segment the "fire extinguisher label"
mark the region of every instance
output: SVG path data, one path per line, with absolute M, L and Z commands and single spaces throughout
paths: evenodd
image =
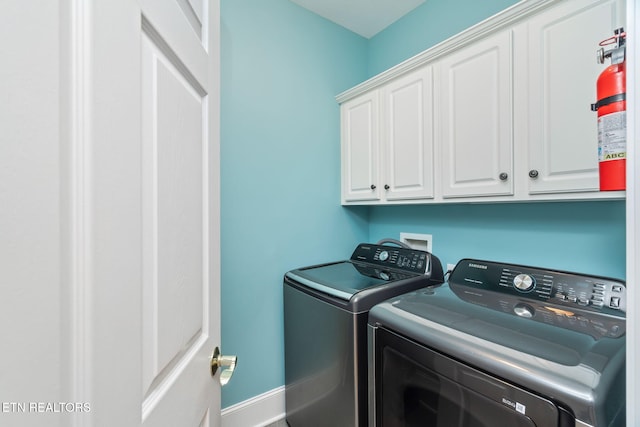
M 600 116 L 598 119 L 598 152 L 599 162 L 626 159 L 626 111 L 622 111 Z

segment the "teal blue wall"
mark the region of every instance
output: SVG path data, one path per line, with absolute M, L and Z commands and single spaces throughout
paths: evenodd
M 403 61 L 485 19 L 514 4 L 518 0 L 427 0 L 427 1 L 369 40 L 368 49 L 368 77 L 373 76 Z
M 222 35 L 221 106 L 222 345 L 225 353 L 239 355 L 239 364 L 233 380 L 223 390 L 223 408 L 283 385 L 282 275 L 291 268 L 348 257 L 357 242 L 397 236 L 402 231 L 431 233 L 434 238 L 434 252 L 445 263 L 454 263 L 463 257 L 481 258 L 620 277 L 624 277 L 625 239 L 624 202 L 597 202 L 470 205 L 466 204 L 345 208 L 340 206 L 339 108 L 333 96 L 515 3 L 510 0 L 431 0 L 370 40 L 361 38 L 285 0 L 221 0 Z
M 284 272 L 294 268 L 344 257 L 353 250 L 354 242 L 367 241 L 366 209 L 343 209 L 340 205 L 339 107 L 333 96 L 363 80 L 366 74 L 366 40 L 305 10 L 286 0 L 221 0 L 221 175 L 222 347 L 225 353 L 239 355 L 239 364 L 233 379 L 223 390 L 223 408 L 283 385 L 282 279 Z
M 471 204 L 375 207 L 370 210 L 370 242 L 386 237 L 399 237 L 400 232 L 426 233 L 433 236 L 433 253 L 439 257 L 445 268 L 447 263 L 454 264 L 464 257 L 536 266 L 621 278 L 625 278 L 625 203 L 621 201 L 607 202 L 591 202 L 496 204 Z

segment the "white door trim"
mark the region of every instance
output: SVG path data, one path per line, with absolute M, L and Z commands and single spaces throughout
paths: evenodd
M 68 146 L 62 149 L 68 160 L 68 168 L 62 168 L 63 179 L 67 184 L 61 186 L 66 199 L 62 206 L 66 210 L 63 223 L 67 228 L 68 244 L 65 251 L 67 268 L 62 270 L 68 274 L 68 298 L 62 300 L 69 306 L 68 339 L 69 345 L 62 347 L 69 352 L 66 369 L 68 372 L 70 401 L 93 404 L 89 382 L 91 368 L 90 345 L 91 318 L 88 313 L 90 306 L 91 263 L 90 258 L 91 236 L 89 231 L 91 197 L 89 148 L 90 136 L 89 86 L 90 76 L 89 56 L 90 50 L 90 3 L 84 0 L 69 0 L 69 9 L 59 15 L 69 18 L 67 40 L 63 40 L 63 46 L 69 46 L 69 68 L 67 76 L 68 109 L 62 108 L 61 115 L 68 115 L 66 122 L 68 131 Z M 89 424 L 90 414 L 82 412 L 72 416 L 72 425 L 78 427 Z M 65 28 L 63 18 L 61 27 Z M 65 180 L 64 173 L 68 174 Z
M 637 23 L 640 18 L 640 8 L 636 0 L 627 0 L 627 20 L 626 33 L 632 37 L 627 37 L 627 83 L 627 115 L 627 150 L 626 233 L 626 276 L 628 299 L 627 326 L 626 379 L 627 425 L 637 425 L 640 420 L 640 408 L 635 404 L 640 398 L 640 367 L 637 362 L 640 355 L 640 339 L 638 335 L 640 328 L 640 314 L 636 311 L 640 306 L 640 291 L 637 286 L 640 281 L 640 153 L 638 146 L 640 142 L 640 113 L 638 109 L 640 105 L 640 83 L 638 55 L 640 55 L 640 37 L 637 32 L 640 28 Z

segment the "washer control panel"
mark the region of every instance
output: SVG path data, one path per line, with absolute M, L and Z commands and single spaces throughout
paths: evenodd
M 509 294 L 523 298 L 541 301 L 600 312 L 626 312 L 626 289 L 624 281 L 614 279 L 553 270 L 548 270 L 532 267 L 468 259 L 463 259 L 456 266 L 449 279 L 449 283 Z
M 437 259 L 429 253 L 424 251 L 371 244 L 360 244 L 354 251 L 351 257 L 351 261 L 362 262 L 392 269 L 401 270 L 414 273 L 425 274 L 429 273 L 432 269 L 432 265 Z

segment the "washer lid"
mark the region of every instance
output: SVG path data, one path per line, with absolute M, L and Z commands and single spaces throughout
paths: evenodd
M 381 268 L 377 266 L 347 261 L 342 261 L 323 265 L 301 268 L 287 272 L 286 276 L 308 287 L 347 301 L 360 291 L 386 283 L 418 276 L 418 275 Z

